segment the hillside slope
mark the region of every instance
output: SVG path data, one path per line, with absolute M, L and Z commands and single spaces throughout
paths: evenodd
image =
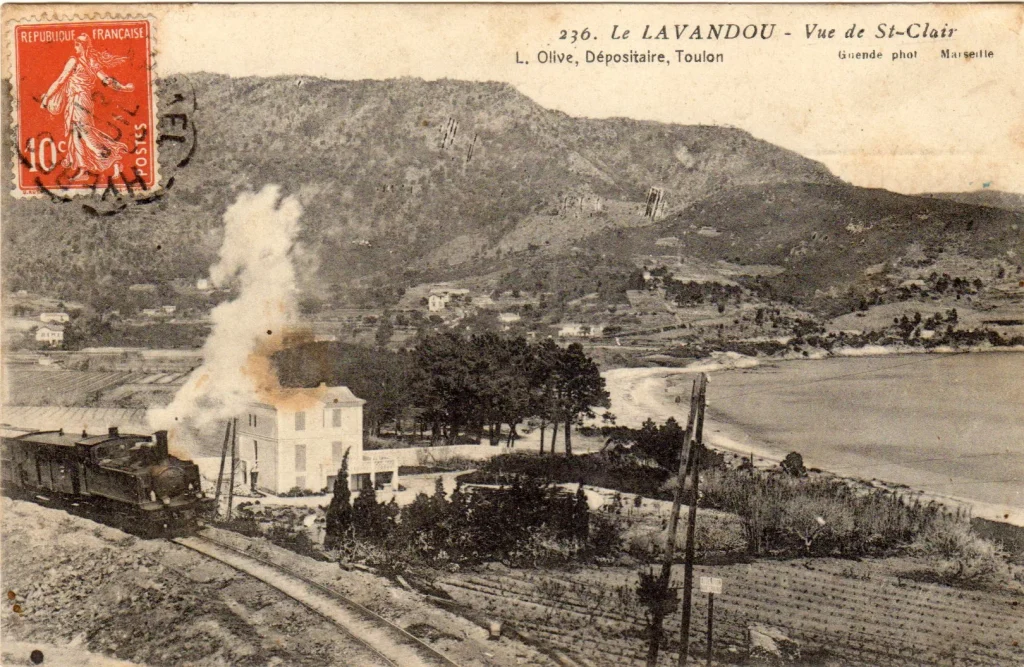
M 630 263 L 630 251 L 648 252 L 657 236 L 685 234 L 690 225 L 721 227 L 720 237 L 687 236 L 686 252 L 782 264 L 789 269 L 778 284 L 801 298 L 833 280 L 846 281 L 867 262 L 876 262 L 899 250 L 891 238 L 953 239 L 960 252 L 990 254 L 1001 244 L 1021 244 L 1010 228 L 1022 219 L 1018 213 L 860 189 L 842 183 L 820 164 L 731 128 L 672 125 L 623 119 L 580 119 L 542 108 L 507 84 L 440 80 L 333 81 L 301 77 L 240 78 L 197 73 L 187 77 L 197 96 L 198 148 L 187 167 L 178 170 L 172 190 L 160 201 L 109 217 L 94 217 L 77 204 L 5 198 L 4 250 L 6 287 L 94 301 L 117 286 L 138 282 L 192 281 L 204 276 L 219 247 L 223 212 L 241 191 L 276 182 L 303 202 L 301 272 L 304 289 L 320 297 L 343 294 L 354 285 L 405 283 L 447 277 L 466 277 L 520 266 L 523 252 L 561 258 L 585 244 L 617 267 Z M 650 188 L 661 188 L 665 196 L 657 217 L 643 215 Z

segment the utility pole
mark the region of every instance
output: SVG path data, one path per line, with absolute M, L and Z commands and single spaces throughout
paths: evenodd
M 689 649 L 689 632 L 691 620 L 691 609 L 695 544 L 695 533 L 697 510 L 699 474 L 699 458 L 702 445 L 702 433 L 706 400 L 707 375 L 702 373 L 698 380 L 698 391 L 696 417 L 693 432 L 694 436 L 690 443 L 691 451 L 689 462 L 692 473 L 692 497 L 689 507 L 685 552 L 683 595 L 683 603 L 679 660 L 680 667 L 684 666 L 687 660 Z
M 220 510 L 219 501 L 224 475 L 225 461 L 227 456 L 229 441 L 231 436 L 232 424 L 228 420 L 226 427 L 224 439 L 222 447 L 222 451 L 216 489 L 214 498 L 216 511 L 219 515 Z
M 233 502 L 235 479 L 236 456 L 237 444 L 237 418 L 232 418 L 232 425 L 231 450 L 231 464 L 229 480 L 228 501 L 227 513 L 226 517 L 229 522 L 231 519 Z
M 677 483 L 673 495 L 673 502 L 668 532 L 666 540 L 666 555 L 662 567 L 659 583 L 661 602 L 652 617 L 651 635 L 647 660 L 647 667 L 656 667 L 662 635 L 663 620 L 666 613 L 665 607 L 675 553 L 675 549 L 682 498 L 682 494 L 686 476 L 690 467 L 690 460 L 693 450 L 691 443 L 693 439 L 701 392 L 701 388 L 707 377 L 702 373 L 693 383 L 691 394 L 691 401 L 685 437 L 680 453 L 680 460 L 677 476 Z M 686 456 L 682 454 L 685 447 Z

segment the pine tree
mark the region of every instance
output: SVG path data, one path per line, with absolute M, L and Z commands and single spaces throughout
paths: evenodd
M 352 508 L 350 500 L 350 495 L 348 475 L 348 464 L 349 450 L 345 449 L 341 465 L 334 483 L 333 496 L 326 514 L 326 529 L 324 545 L 325 549 L 335 549 L 339 547 L 343 539 L 350 531 L 352 524 Z

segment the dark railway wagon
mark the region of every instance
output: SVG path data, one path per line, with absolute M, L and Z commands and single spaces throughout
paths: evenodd
M 157 431 L 153 436 L 119 433 L 117 428 L 110 428 L 106 435 L 76 436 L 60 431 L 34 431 L 0 426 L 2 483 L 6 492 L 69 499 L 94 506 L 114 519 L 129 522 L 142 521 L 141 527 L 159 532 L 191 527 L 202 512 L 208 510 L 213 501 L 206 498 L 201 488 L 198 466 L 169 455 L 167 431 Z

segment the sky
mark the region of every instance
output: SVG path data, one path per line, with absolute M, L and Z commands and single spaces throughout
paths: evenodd
M 676 123 L 730 125 L 819 161 L 849 183 L 907 193 L 991 189 L 1024 193 L 1024 5 L 719 5 L 229 5 L 149 6 L 145 9 L 157 18 L 156 67 L 159 75 L 204 71 L 240 76 L 311 75 L 337 79 L 406 77 L 506 81 L 541 105 L 577 116 L 600 117 L 622 116 Z M 539 51 L 554 51 L 583 61 L 587 51 L 623 53 L 630 50 L 663 52 L 673 62 L 677 51 L 722 53 L 723 63 L 651 65 L 539 64 Z M 703 26 L 713 23 L 776 24 L 772 40 L 640 40 L 645 26 Z M 956 31 L 945 38 L 876 37 L 879 23 L 900 30 L 927 24 Z M 992 58 L 942 59 L 942 51 L 992 51 Z M 588 29 L 589 41 L 559 40 L 560 32 Z M 878 59 L 840 59 L 840 53 L 881 51 Z M 809 39 L 805 30 L 814 24 L 836 35 Z M 611 40 L 615 25 L 632 33 L 626 40 Z M 863 38 L 844 38 L 852 25 L 866 29 Z M 899 52 L 914 56 L 893 61 Z

